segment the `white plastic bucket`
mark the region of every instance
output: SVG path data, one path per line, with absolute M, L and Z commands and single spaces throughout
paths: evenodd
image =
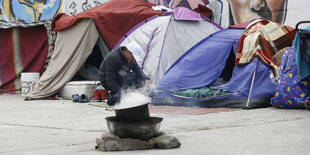
M 31 93 L 35 84 L 35 82 L 39 80 L 40 74 L 36 72 L 28 72 L 26 73 L 21 73 L 22 90 L 22 96 L 25 96 Z

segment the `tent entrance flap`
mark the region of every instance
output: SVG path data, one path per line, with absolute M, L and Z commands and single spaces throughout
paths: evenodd
M 103 38 L 102 38 L 100 34 L 99 37 L 91 53 L 88 57 L 85 62 L 79 70 L 74 76 L 71 80 L 72 81 L 82 81 L 86 80 L 91 81 L 98 81 L 98 74 L 101 63 L 104 58 L 110 51 L 106 44 L 105 43 Z
M 83 64 L 91 53 L 94 46 L 98 40 L 99 36 L 97 29 L 94 23 L 91 19 L 87 19 L 81 21 L 69 29 L 67 29 L 58 32 L 55 44 L 55 49 L 52 56 L 51 60 L 46 70 L 36 84 L 32 93 L 28 96 L 26 96 L 26 99 L 36 99 L 48 97 L 53 95 L 57 93 L 67 82 L 71 80 L 74 75 Z

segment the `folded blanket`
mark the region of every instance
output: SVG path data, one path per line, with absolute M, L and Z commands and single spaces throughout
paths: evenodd
M 280 67 L 276 63 L 272 58 L 277 52 L 284 48 L 292 46 L 292 43 L 296 34 L 296 29 L 289 26 L 285 26 L 271 21 L 265 20 L 255 20 L 248 26 L 243 34 L 240 38 L 235 63 L 238 65 L 242 64 L 246 64 L 253 60 L 258 56 L 264 64 L 268 65 L 274 69 L 275 76 Z

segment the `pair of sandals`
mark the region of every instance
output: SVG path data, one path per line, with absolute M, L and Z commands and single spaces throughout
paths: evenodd
M 79 94 L 76 94 L 72 95 L 72 101 L 74 102 L 85 103 L 90 101 L 88 97 L 86 97 L 88 96 L 84 94 L 78 95 Z

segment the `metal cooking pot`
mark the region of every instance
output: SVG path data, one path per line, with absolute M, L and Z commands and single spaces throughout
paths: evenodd
M 159 129 L 160 127 L 161 122 L 164 118 L 156 117 L 150 117 L 149 120 L 130 123 L 131 122 L 124 122 L 120 121 L 115 117 L 111 116 L 113 117 L 106 117 L 107 123 L 108 128 L 110 132 L 122 138 L 131 138 L 144 140 L 148 140 L 155 137 L 160 135 Z
M 136 106 L 127 108 L 123 108 L 117 109 L 119 108 L 113 109 L 115 110 L 116 118 L 117 120 L 125 122 L 130 122 L 145 121 L 149 119 L 150 117 L 148 106 L 148 103 L 145 104 Z

